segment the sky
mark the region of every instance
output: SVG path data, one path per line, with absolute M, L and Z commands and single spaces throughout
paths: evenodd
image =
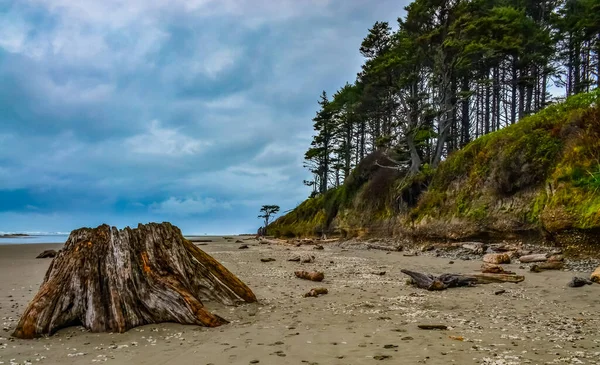
M 283 211 L 296 207 L 310 192 L 301 182 L 311 176 L 302 166 L 303 154 L 310 144 L 318 97 L 323 89 L 331 94 L 347 82 L 353 82 L 363 60 L 359 52 L 359 44 L 375 21 L 387 21 L 394 26 L 407 1 L 379 0 L 0 0 L 0 232 L 67 232 L 80 227 L 94 227 L 104 223 L 123 228 L 141 223 L 170 221 L 187 234 L 227 234 L 256 232 L 262 221 L 256 217 L 262 204 L 278 204 Z

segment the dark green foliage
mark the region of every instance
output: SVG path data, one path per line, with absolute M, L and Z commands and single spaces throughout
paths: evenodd
M 491 216 L 497 213 L 514 223 L 542 224 L 551 228 L 595 226 L 600 206 L 596 198 L 600 177 L 600 158 L 588 146 L 600 147 L 590 136 L 596 136 L 594 127 L 583 121 L 592 114 L 583 114 L 597 98 L 597 92 L 589 92 L 600 84 L 600 2 L 596 0 L 413 0 L 394 32 L 388 23 L 376 21 L 359 47 L 365 59 L 355 81 L 339 89 L 330 101 L 323 92 L 319 111 L 314 119 L 315 137 L 305 157 L 314 179 L 304 182 L 313 188 L 311 206 L 298 206 L 295 219 L 305 225 L 299 232 L 322 231 L 336 225 L 374 220 L 392 220 L 406 214 L 412 226 L 427 217 L 453 217 L 477 222 L 492 221 Z M 551 94 L 553 86 L 564 88 L 568 101 Z M 315 211 L 310 224 L 304 214 Z

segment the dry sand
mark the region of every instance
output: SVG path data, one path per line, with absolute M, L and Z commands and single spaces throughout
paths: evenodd
M 312 246 L 292 247 L 261 245 L 249 240 L 250 249 L 238 250 L 239 244 L 220 238 L 199 247 L 215 257 L 250 286 L 259 299 L 259 303 L 232 308 L 206 304 L 231 324 L 212 329 L 174 324 L 147 325 L 122 334 L 94 334 L 77 327 L 62 330 L 52 337 L 33 340 L 20 340 L 9 338 L 22 311 L 36 293 L 51 259 L 34 259 L 37 254 L 48 248 L 58 249 L 61 245 L 0 245 L 0 364 L 88 364 L 100 362 L 115 364 L 375 364 L 600 364 L 600 284 L 571 289 L 566 286 L 574 272 L 546 272 L 535 274 L 520 270 L 517 265 L 506 265 L 510 269 L 526 276 L 526 280 L 518 284 L 493 284 L 431 292 L 407 286 L 401 268 L 436 273 L 469 273 L 479 268 L 481 262 L 456 260 L 452 265 L 448 259 L 424 256 L 404 257 L 401 252 L 349 250 L 328 246 L 323 250 L 312 250 Z M 324 271 L 325 279 L 321 284 L 294 278 L 293 271 L 299 269 L 318 269 Z M 299 253 L 316 256 L 316 263 L 302 264 L 286 260 Z M 316 298 L 303 298 L 312 287 L 328 287 L 329 294 Z M 445 331 L 419 330 L 417 324 L 444 324 L 450 327 Z M 259 259 L 273 257 L 275 262 L 263 263 Z M 384 276 L 374 275 L 374 271 L 387 271 Z M 498 289 L 506 289 L 504 294 L 494 295 Z

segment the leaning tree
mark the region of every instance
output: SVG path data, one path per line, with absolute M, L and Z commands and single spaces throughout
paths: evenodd
M 271 217 L 279 212 L 280 208 L 278 205 L 263 205 L 261 208 L 260 212 L 261 214 L 257 217 L 264 219 L 264 229 L 265 235 Z
M 213 327 L 228 323 L 225 319 L 207 310 L 204 305 L 205 301 L 215 301 L 227 305 L 256 301 L 255 295 L 245 284 L 216 260 L 183 237 L 180 230 L 169 223 L 151 223 L 132 229 L 128 227 L 122 230 L 104 225 L 94 228 L 81 228 L 71 233 L 63 249 L 51 263 L 39 291 L 21 317 L 13 336 L 20 338 L 32 338 L 43 335 L 50 335 L 62 328 L 74 325 L 81 325 L 93 332 L 124 332 L 134 327 L 152 323 L 169 322 L 201 325 Z

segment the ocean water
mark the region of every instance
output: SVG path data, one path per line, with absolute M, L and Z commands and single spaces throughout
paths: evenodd
M 0 236 L 0 244 L 24 244 L 47 243 L 64 243 L 68 238 L 69 234 L 64 234 L 32 234 L 28 236 L 10 237 L 4 237 Z

